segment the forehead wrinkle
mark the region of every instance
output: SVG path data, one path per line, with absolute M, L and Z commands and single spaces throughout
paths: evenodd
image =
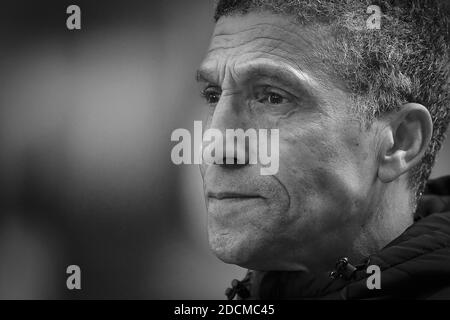
M 311 43 L 318 42 L 314 40 L 319 40 L 319 42 L 323 42 L 325 36 L 333 38 L 332 34 L 329 30 L 326 25 L 318 24 L 313 26 L 307 26 L 298 24 L 295 21 L 290 23 L 285 23 L 285 25 L 281 25 L 272 23 L 261 23 L 253 24 L 249 27 L 233 32 L 225 32 L 224 30 L 220 30 L 220 25 L 217 25 L 213 34 L 213 41 L 215 37 L 221 38 L 225 37 L 225 41 L 230 41 L 233 39 L 226 39 L 227 37 L 230 38 L 244 32 L 248 32 L 257 29 L 261 29 L 259 33 L 273 33 L 274 30 L 278 30 L 281 31 L 280 34 L 288 34 L 291 38 L 295 38 L 295 44 L 300 39 L 305 42 Z M 294 46 L 296 45 L 291 42 L 282 40 Z M 305 33 L 300 30 L 309 31 Z M 312 33 L 312 37 L 307 34 Z M 230 19 L 235 18 L 233 17 L 229 17 Z M 240 27 L 234 27 L 236 29 Z
M 291 31 L 285 28 L 278 27 L 274 24 L 264 23 L 257 24 L 277 28 L 294 35 L 299 38 L 296 42 L 291 37 L 284 39 L 283 34 L 276 34 L 270 33 L 271 29 L 267 29 L 269 35 L 260 32 L 256 37 L 252 34 L 243 39 L 235 35 L 247 31 L 257 29 L 257 27 L 254 27 L 242 30 L 234 34 L 228 34 L 228 39 L 225 39 L 225 44 L 221 43 L 223 39 L 213 38 L 209 49 L 207 53 L 207 57 L 214 54 L 218 51 L 222 50 L 231 52 L 229 56 L 241 55 L 240 47 L 244 47 L 244 51 L 246 50 L 245 46 L 253 44 L 262 53 L 269 53 L 278 50 L 282 52 L 281 56 L 285 55 L 287 59 L 295 66 L 306 64 L 310 65 L 314 64 L 319 71 L 323 69 L 321 55 L 316 53 L 320 50 L 311 38 Z M 271 40 L 266 42 L 263 40 Z M 256 44 L 253 42 L 260 42 Z
M 273 37 L 265 36 L 257 36 L 259 37 L 254 37 L 250 40 L 246 39 L 243 40 L 239 43 L 235 43 L 231 44 L 228 46 L 220 45 L 222 46 L 213 46 L 214 42 L 213 40 L 213 42 L 207 53 L 208 54 L 214 53 L 215 51 L 220 50 L 230 50 L 237 49 L 242 46 L 249 44 L 258 40 L 269 40 L 273 42 L 288 45 L 292 47 L 296 50 L 305 50 L 305 47 L 301 47 L 291 42 Z M 263 46 L 266 47 L 272 47 L 271 52 L 272 51 L 276 49 L 279 49 L 283 46 L 269 45 L 267 44 Z M 286 50 L 282 50 L 284 51 L 291 55 L 296 55 L 295 52 L 290 52 Z
M 214 38 L 216 36 L 230 36 L 241 32 L 250 31 L 256 29 L 260 29 L 260 27 L 266 27 L 266 28 L 262 30 L 271 30 L 278 29 L 284 32 L 297 37 L 302 37 L 302 33 L 291 30 L 286 27 L 271 23 L 265 22 L 267 23 L 262 23 L 252 24 L 252 27 L 249 27 L 243 30 L 236 32 L 227 33 L 223 31 L 215 33 L 218 29 L 220 30 L 221 25 L 217 23 L 215 30 L 213 34 Z M 286 25 L 293 27 L 291 28 L 293 29 L 298 29 L 301 25 L 294 23 L 290 23 Z
M 228 54 L 227 60 L 232 59 L 241 59 L 246 54 L 255 54 L 259 57 L 264 56 L 272 56 L 278 60 L 284 60 L 290 64 L 300 69 L 301 69 L 299 62 L 294 59 L 296 58 L 300 59 L 299 54 L 295 52 L 291 52 L 288 50 L 282 48 L 282 46 L 272 46 L 267 44 L 263 46 L 262 45 L 258 48 L 254 48 L 240 51 L 239 46 L 227 48 L 221 47 L 217 47 L 209 51 L 203 61 L 216 60 L 214 56 L 215 52 L 222 49 L 225 50 L 231 50 L 233 49 L 237 52 Z M 246 42 L 240 45 L 243 46 L 248 44 L 252 41 Z M 274 53 L 278 49 L 282 54 L 278 54 Z M 307 60 L 309 59 L 303 56 L 302 60 Z M 276 41 L 283 42 L 283 40 L 275 39 Z M 299 46 L 297 49 L 301 50 Z M 244 51 L 244 53 L 241 52 Z
M 261 52 L 257 50 L 248 51 L 243 54 L 230 56 L 227 60 L 229 60 L 225 65 L 230 65 L 230 61 L 232 60 L 231 64 L 236 67 L 242 66 L 242 65 L 250 67 L 252 69 L 264 69 L 261 67 L 268 66 L 271 68 L 272 73 L 276 73 L 278 68 L 279 69 L 285 70 L 293 74 L 299 79 L 307 83 L 312 86 L 317 86 L 318 82 L 311 76 L 301 69 L 298 63 L 291 58 L 272 53 L 272 51 L 279 48 L 272 48 L 274 49 L 266 52 Z M 217 62 L 215 67 L 211 68 L 205 67 L 211 62 L 216 61 L 216 59 L 209 57 L 207 57 L 201 69 L 208 73 L 215 73 L 217 70 Z M 244 56 L 250 54 L 259 54 L 257 58 L 252 58 L 244 59 Z M 274 59 L 270 59 L 266 56 L 274 57 Z M 276 60 L 281 61 L 285 62 L 276 62 Z
M 273 32 L 274 27 L 260 32 L 256 35 L 254 35 L 250 32 L 258 28 L 254 28 L 247 29 L 245 30 L 241 30 L 235 33 L 227 34 L 220 34 L 213 36 L 210 47 L 207 53 L 210 53 L 220 49 L 224 49 L 224 50 L 236 48 L 243 45 L 251 43 L 257 40 L 269 40 L 278 43 L 282 43 L 290 46 L 298 50 L 304 50 L 308 48 L 313 48 L 313 41 L 299 34 L 293 33 L 297 39 L 292 40 L 292 37 L 285 38 L 283 33 L 275 34 Z M 248 33 L 249 35 L 241 37 L 239 36 L 244 33 Z M 307 45 L 299 46 L 299 42 Z M 279 28 L 286 32 L 287 30 L 283 28 Z
M 216 25 L 216 27 L 213 34 L 213 37 L 221 37 L 234 36 L 241 33 L 246 32 L 252 31 L 256 29 L 260 29 L 260 26 L 267 25 L 271 25 L 267 23 L 268 24 L 255 24 L 250 27 L 244 28 L 237 31 L 228 33 L 224 31 L 222 31 L 218 32 L 218 28 L 220 31 L 220 25 Z

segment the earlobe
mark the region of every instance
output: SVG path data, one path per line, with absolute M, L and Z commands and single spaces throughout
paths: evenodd
M 418 164 L 421 160 L 428 146 L 432 136 L 433 126 L 429 112 L 423 105 L 415 103 L 407 103 L 398 110 L 387 117 L 387 125 L 381 135 L 381 142 L 379 150 L 379 157 L 380 161 L 378 171 L 378 176 L 381 181 L 386 183 L 394 180 Z

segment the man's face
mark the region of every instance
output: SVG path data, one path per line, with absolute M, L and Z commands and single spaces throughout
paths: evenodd
M 267 13 L 251 13 L 243 16 L 239 15 L 221 18 L 216 25 L 209 51 L 199 70 L 199 77 L 209 112 L 207 127 L 219 129 L 279 129 L 279 172 L 273 176 L 260 175 L 259 165 L 201 165 L 208 216 L 208 234 L 211 248 L 219 258 L 226 262 L 257 270 L 297 270 L 304 267 L 312 267 L 325 259 L 334 261 L 346 250 L 362 241 L 360 232 L 372 213 L 369 193 L 376 178 L 376 155 L 375 129 L 366 129 L 350 110 L 351 102 L 347 94 L 338 88 L 343 87 L 328 75 L 326 63 L 320 56 L 321 45 L 331 39 L 325 32 L 297 25 L 287 18 Z

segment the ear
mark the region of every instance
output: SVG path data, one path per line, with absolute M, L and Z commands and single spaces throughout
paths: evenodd
M 381 146 L 379 150 L 379 157 L 380 161 L 378 171 L 378 178 L 385 183 L 393 181 L 416 165 L 420 162 L 428 146 L 432 136 L 433 126 L 430 113 L 423 105 L 414 103 L 409 103 L 402 106 L 399 111 L 390 114 L 387 118 L 387 125 L 381 135 Z

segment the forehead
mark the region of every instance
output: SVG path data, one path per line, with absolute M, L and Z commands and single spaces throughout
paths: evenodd
M 313 75 L 318 78 L 324 78 L 324 72 L 323 59 L 321 59 L 320 48 L 332 39 L 325 28 L 306 26 L 296 23 L 294 18 L 265 12 L 244 14 L 222 17 L 216 24 L 209 49 L 202 65 L 202 69 L 222 71 L 230 66 L 237 71 L 257 60 L 274 61 L 282 63 L 288 67 Z
M 267 42 L 278 42 L 281 44 L 290 44 L 295 47 L 305 45 L 312 39 L 307 34 L 300 25 L 296 23 L 294 19 L 289 17 L 265 12 L 257 13 L 253 12 L 243 15 L 237 15 L 227 16 L 220 18 L 215 27 L 210 49 L 221 48 L 225 49 L 242 45 L 254 40 L 264 40 Z

